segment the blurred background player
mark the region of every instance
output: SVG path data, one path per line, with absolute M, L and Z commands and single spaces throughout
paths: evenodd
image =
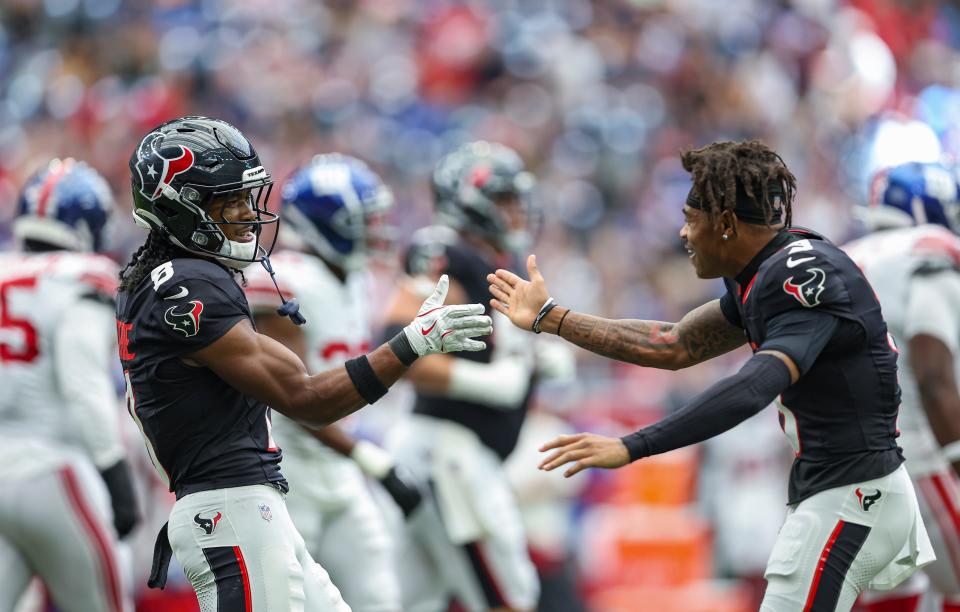
M 319 155 L 294 173 L 283 187 L 281 209 L 281 245 L 287 247 L 270 258 L 283 295 L 298 297 L 307 323 L 299 327 L 276 313 L 276 290 L 266 270 L 254 268 L 248 276 L 247 294 L 259 331 L 283 343 L 300 357 L 312 373 L 326 370 L 369 351 L 372 313 L 367 258 L 371 250 L 390 245 L 389 228 L 382 223 L 394 203 L 391 192 L 365 163 L 349 156 Z M 310 552 L 327 571 L 354 612 L 401 611 L 400 587 L 394 570 L 394 546 L 382 513 L 368 490 L 363 473 L 381 482 L 401 507 L 408 511 L 421 500 L 418 491 L 399 479 L 389 454 L 369 441 L 354 439 L 340 424 L 312 430 L 278 414 L 273 419 L 275 437 L 283 449 L 283 471 L 292 485 L 287 500 L 288 509 Z
M 529 556 L 519 513 L 502 464 L 516 445 L 530 399 L 535 368 L 534 344 L 523 339 L 504 317 L 496 322 L 487 349 L 464 358 L 423 359 L 410 369 L 410 379 L 417 393 L 411 418 L 391 433 L 389 447 L 399 462 L 430 483 L 450 544 L 446 551 L 429 550 L 434 561 L 414 562 L 426 550 L 417 548 L 401 553 L 401 574 L 406 610 L 443 610 L 451 598 L 468 610 L 504 609 L 529 610 L 537 606 L 538 582 Z M 499 144 L 480 141 L 464 145 L 438 161 L 432 177 L 438 225 L 417 230 L 404 260 L 408 277 L 403 280 L 388 311 L 389 334 L 414 312 L 423 292 L 442 273 L 451 278 L 451 298 L 485 302 L 486 272 L 498 266 L 514 267 L 517 254 L 530 245 L 531 192 L 534 180 L 515 151 Z
M 117 539 L 127 535 L 137 523 L 134 495 L 120 435 L 117 395 L 112 377 L 117 351 L 113 310 L 117 267 L 110 259 L 93 253 L 102 249 L 114 201 L 105 179 L 81 161 L 54 159 L 27 182 L 20 195 L 14 230 L 23 252 L 0 255 L 0 307 L 3 334 L 0 338 L 0 489 L 6 493 L 0 499 L 0 610 L 10 610 L 33 575 L 41 577 L 56 607 L 66 612 L 116 612 L 132 609 L 123 582 Z
M 885 319 L 899 347 L 899 377 L 902 394 L 898 424 L 906 466 L 914 482 L 924 520 L 938 560 L 924 569 L 935 592 L 943 598 L 942 610 L 960 610 L 960 492 L 957 485 L 957 470 L 960 466 L 960 397 L 956 376 L 958 346 L 960 342 L 960 241 L 955 234 L 960 228 L 960 205 L 956 173 L 940 163 L 911 162 L 881 171 L 875 176 L 869 207 L 863 210 L 865 225 L 874 232 L 844 247 L 862 269 L 879 297 Z M 918 610 L 923 581 L 914 580 L 892 594 L 868 594 L 863 597 L 868 610 Z

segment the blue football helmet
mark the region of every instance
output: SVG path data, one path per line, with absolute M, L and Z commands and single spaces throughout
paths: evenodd
M 334 153 L 315 156 L 311 161 L 293 173 L 284 185 L 282 191 L 281 215 L 286 228 L 292 229 L 299 241 L 327 261 L 345 270 L 352 271 L 363 267 L 369 255 L 389 250 L 393 242 L 392 229 L 385 221 L 387 212 L 394 206 L 392 193 L 365 163 L 353 157 Z
M 873 229 L 929 224 L 941 225 L 956 233 L 960 233 L 960 188 L 955 171 L 940 163 L 909 162 L 876 173 L 871 185 L 870 206 L 865 215 L 868 223 Z
M 114 206 L 114 199 L 109 185 L 101 175 L 85 163 L 71 158 L 52 160 L 42 169 L 31 176 L 23 188 L 18 201 L 17 214 L 13 224 L 14 235 L 20 239 L 39 242 L 63 249 L 75 251 L 100 251 L 105 248 L 107 229 Z

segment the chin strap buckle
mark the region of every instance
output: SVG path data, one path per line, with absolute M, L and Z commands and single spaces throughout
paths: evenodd
M 291 321 L 298 326 L 305 324 L 306 320 L 303 315 L 299 312 L 299 302 L 295 297 L 287 301 L 280 290 L 276 280 L 274 271 L 268 257 L 265 256 L 260 260 L 263 267 L 268 272 L 273 283 L 281 300 L 281 305 L 276 311 L 278 315 L 289 317 Z

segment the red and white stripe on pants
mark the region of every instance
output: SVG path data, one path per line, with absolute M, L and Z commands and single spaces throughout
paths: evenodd
M 89 459 L 72 453 L 54 451 L 59 456 L 42 469 L 28 474 L 20 474 L 13 470 L 0 476 L 0 490 L 14 491 L 13 495 L 0 496 L 0 593 L 0 609 L 10 608 L 34 575 L 43 581 L 56 607 L 64 612 L 121 612 L 133 608 L 124 590 L 117 553 L 117 539 L 113 530 L 108 491 Z

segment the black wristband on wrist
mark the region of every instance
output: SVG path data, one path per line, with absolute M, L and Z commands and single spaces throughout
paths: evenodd
M 418 357 L 417 353 L 413 349 L 405 333 L 401 330 L 388 341 L 388 345 L 397 357 L 405 366 L 409 367 Z
M 365 354 L 361 356 L 347 361 L 345 365 L 346 370 L 352 382 L 360 395 L 368 404 L 372 404 L 384 396 L 388 390 L 377 377 L 369 363 Z
M 540 324 L 550 311 L 557 306 L 557 302 L 551 297 L 549 297 L 545 304 L 541 308 L 532 325 L 532 331 L 537 334 L 541 333 Z
M 619 438 L 627 448 L 631 463 L 632 462 L 650 455 L 649 446 L 643 433 L 639 431 Z

